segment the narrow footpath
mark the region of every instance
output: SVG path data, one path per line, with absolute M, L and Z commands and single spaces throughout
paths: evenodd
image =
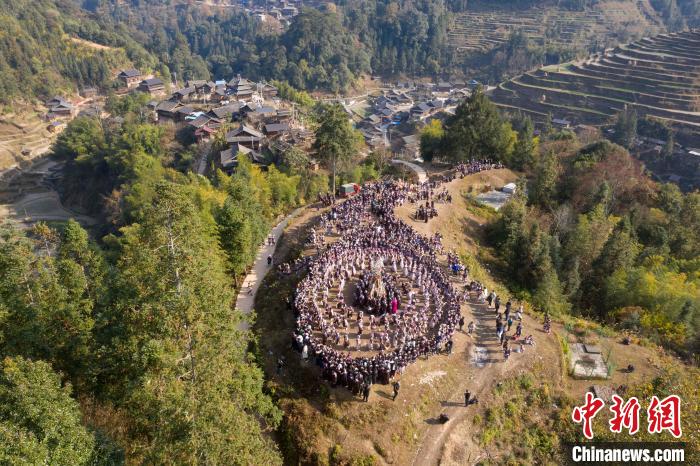
M 268 256 L 273 256 L 280 238 L 284 230 L 290 221 L 299 214 L 304 207 L 299 207 L 281 221 L 272 229 L 268 235 L 272 234 L 275 240 L 274 244 L 269 245 L 266 237 L 263 245 L 260 246 L 254 263 L 250 271 L 245 277 L 236 300 L 236 309 L 247 315 L 253 310 L 255 300 L 255 296 L 262 281 L 266 274 L 271 268 L 267 263 Z M 246 331 L 249 327 L 248 321 L 243 320 L 238 328 Z
M 406 166 L 412 170 L 417 174 L 419 184 L 421 184 L 428 181 L 427 171 L 422 167 L 414 163 L 403 160 L 397 159 L 393 159 L 390 161 L 394 164 L 401 164 Z

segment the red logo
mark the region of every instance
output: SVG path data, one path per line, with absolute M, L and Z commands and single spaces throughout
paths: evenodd
M 665 429 L 677 439 L 682 436 L 680 407 L 681 401 L 677 395 L 672 395 L 661 400 L 656 396 L 652 396 L 647 410 L 648 430 L 650 434 L 662 433 Z M 632 397 L 626 402 L 619 396 L 615 394 L 612 398 L 612 404 L 609 409 L 614 415 L 609 421 L 610 432 L 620 433 L 626 428 L 631 436 L 639 431 L 639 414 L 641 409 L 639 401 L 636 397 Z M 572 414 L 572 420 L 576 423 L 582 424 L 584 436 L 590 440 L 594 438 L 592 424 L 594 418 L 600 410 L 604 407 L 605 403 L 602 399 L 595 397 L 593 393 L 587 392 L 585 396 L 585 403 L 581 406 L 574 407 Z
M 640 405 L 638 399 L 635 397 L 630 398 L 625 404 L 623 399 L 617 395 L 612 395 L 613 404 L 610 408 L 614 415 L 614 416 L 609 422 L 611 432 L 618 433 L 622 432 L 622 428 L 628 429 L 630 435 L 633 435 L 639 431 L 639 417 Z
M 675 438 L 679 438 L 682 434 L 680 420 L 680 398 L 676 395 L 671 395 L 660 401 L 657 396 L 652 396 L 650 404 L 647 410 L 648 422 L 648 433 L 660 433 L 664 430 L 668 430 Z
M 572 413 L 572 418 L 575 423 L 583 423 L 583 432 L 585 437 L 589 440 L 593 438 L 592 421 L 595 416 L 603 407 L 605 403 L 602 399 L 595 397 L 593 393 L 587 392 L 586 395 L 586 403 L 582 406 L 575 407 Z

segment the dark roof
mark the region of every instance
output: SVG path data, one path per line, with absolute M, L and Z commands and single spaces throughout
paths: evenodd
M 254 93 L 253 89 L 245 87 L 240 87 L 236 89 L 233 92 L 234 95 L 239 96 L 251 95 Z
M 73 106 L 69 103 L 64 102 L 57 105 L 54 105 L 50 107 L 50 112 L 59 112 L 67 110 L 72 110 Z
M 191 94 L 195 92 L 195 88 L 194 86 L 190 86 L 176 91 L 173 93 L 175 94 L 183 96 L 186 96 Z
M 230 148 L 220 152 L 220 163 L 223 168 L 234 168 L 238 163 L 238 157 L 240 153 L 248 157 L 252 162 L 260 164 L 266 164 L 267 162 L 265 158 L 260 153 L 239 144 L 235 144 Z
M 257 142 L 261 141 L 262 137 L 252 136 L 233 136 L 229 134 L 226 135 L 226 142 L 229 143 L 246 143 Z
M 250 127 L 245 125 L 240 125 L 239 127 L 227 133 L 227 138 L 230 134 L 230 136 L 238 136 L 245 133 L 251 136 L 258 137 L 263 137 L 262 133 L 261 133 Z
M 156 107 L 156 111 L 172 112 L 176 110 L 176 109 L 182 105 L 178 102 L 174 101 L 161 101 Z
M 426 103 L 420 103 L 415 107 L 413 108 L 418 110 L 421 112 L 426 112 L 432 110 L 433 107 L 432 107 Z
M 225 118 L 231 115 L 240 111 L 240 104 L 231 104 L 211 109 L 209 113 L 218 118 Z
M 189 106 L 183 106 L 179 108 L 175 111 L 179 114 L 182 114 L 187 115 L 192 113 L 195 112 L 195 109 Z
M 191 127 L 192 126 L 196 128 L 199 128 L 207 124 L 211 119 L 211 117 L 205 114 L 206 115 L 201 115 L 196 118 L 188 123 Z
M 159 78 L 149 78 L 149 79 L 142 80 L 140 84 L 142 85 L 151 86 L 164 85 L 164 82 Z
M 255 84 L 255 83 L 244 78 L 239 75 L 239 76 L 236 77 L 230 80 L 227 84 L 231 87 L 236 87 L 245 86 L 249 87 Z
M 267 106 L 262 106 L 254 109 L 254 113 L 261 115 L 274 114 L 276 113 L 276 111 L 273 107 Z
M 141 75 L 140 71 L 136 69 L 129 69 L 125 70 L 122 70 L 119 74 L 120 77 L 126 77 L 128 78 L 137 77 Z
M 268 124 L 264 126 L 266 134 L 267 133 L 277 133 L 281 132 L 288 131 L 290 128 L 289 124 L 285 123 L 271 123 L 273 124 Z
M 61 105 L 71 105 L 70 102 L 69 102 L 62 97 L 58 96 L 54 96 L 53 98 L 46 101 L 46 106 L 51 107 Z
M 237 161 L 238 151 L 234 151 L 233 147 L 220 152 L 220 163 L 223 168 L 232 168 L 237 165 Z

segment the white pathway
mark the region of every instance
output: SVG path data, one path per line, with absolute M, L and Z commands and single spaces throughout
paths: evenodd
M 390 161 L 394 164 L 403 164 L 411 169 L 417 174 L 419 183 L 423 183 L 428 181 L 427 171 L 422 167 L 414 163 L 403 160 L 397 159 L 393 159 Z
M 279 238 L 291 219 L 297 215 L 303 208 L 298 208 L 276 225 L 270 232 L 275 238 L 275 242 L 272 246 L 267 244 L 267 237 L 264 243 L 259 249 L 253 266 L 250 271 L 246 276 L 238 294 L 235 308 L 245 314 L 249 314 L 254 309 L 254 299 L 262 280 L 268 271 L 273 268 L 267 265 L 267 260 L 268 256 L 273 255 L 278 243 Z M 246 331 L 249 327 L 248 322 L 244 321 L 240 324 L 239 328 Z M 252 288 L 248 287 L 252 284 Z

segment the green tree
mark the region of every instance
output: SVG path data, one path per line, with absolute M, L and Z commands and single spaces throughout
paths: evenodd
M 608 291 L 604 288 L 606 280 L 618 270 L 629 270 L 634 264 L 640 249 L 635 237 L 628 217 L 626 217 L 616 226 L 603 247 L 600 255 L 594 262 L 587 295 L 590 301 L 598 305 L 599 313 L 610 309 L 608 305 L 610 298 Z
M 332 193 L 336 194 L 336 178 L 339 165 L 349 161 L 357 154 L 361 142 L 361 136 L 352 126 L 348 116 L 340 104 L 325 105 L 321 110 L 320 125 L 316 131 L 314 147 L 318 155 L 330 168 L 332 175 Z
M 106 378 L 114 387 L 118 403 L 132 414 L 129 431 L 131 456 L 150 463 L 281 464 L 281 459 L 272 441 L 263 434 L 263 419 L 273 427 L 280 421 L 279 412 L 262 390 L 263 376 L 247 353 L 247 339 L 237 326 L 244 316 L 232 310 L 233 291 L 224 270 L 223 255 L 214 238 L 210 236 L 183 187 L 163 181 L 156 186 L 153 204 L 145 212 L 142 223 L 124 227 L 115 289 L 119 293 L 111 310 L 112 318 L 119 321 L 105 355 Z
M 626 148 L 631 148 L 637 136 L 637 124 L 638 118 L 636 110 L 630 106 L 626 106 L 623 110 L 617 114 L 615 125 L 615 142 L 616 142 Z
M 553 151 L 549 150 L 539 156 L 534 172 L 534 177 L 530 185 L 529 192 L 530 202 L 545 208 L 551 208 L 554 204 L 557 188 L 557 183 L 560 170 L 559 160 Z
M 475 91 L 457 107 L 456 112 L 446 123 L 444 143 L 444 149 L 447 156 L 455 162 L 473 159 L 489 158 L 499 160 L 506 160 L 512 150 L 513 139 L 512 130 L 501 118 L 495 105 L 484 94 L 480 88 Z
M 5 318 L 0 320 L 0 327 L 3 338 L 2 353 L 49 360 L 56 368 L 69 376 L 74 385 L 81 387 L 90 384 L 92 337 L 96 297 L 102 293 L 104 269 L 100 256 L 92 256 L 84 237 L 86 250 L 80 252 L 80 257 L 71 257 L 79 247 L 80 241 L 71 237 L 85 234 L 80 227 L 72 223 L 67 226 L 67 232 L 60 241 L 58 235 L 44 224 L 39 224 L 33 229 L 37 237 L 36 246 L 43 250 L 40 254 L 35 253 L 31 243 L 18 232 L 6 231 L 0 243 L 0 263 L 5 266 L 0 271 L 0 281 L 5 285 L 0 293 L 0 310 L 4 308 Z
M 533 298 L 533 304 L 539 309 L 554 315 L 561 315 L 567 313 L 571 307 L 566 298 L 563 292 L 561 284 L 554 269 L 548 269 L 537 286 Z
M 310 160 L 306 152 L 296 146 L 292 146 L 282 154 L 282 163 L 281 165 L 283 169 L 294 174 L 306 172 L 309 168 Z
M 442 141 L 445 134 L 442 123 L 439 119 L 433 119 L 420 131 L 420 147 L 421 157 L 426 161 L 431 161 L 435 156 L 439 154 L 442 145 Z
M 50 365 L 42 361 L 33 362 L 20 357 L 4 359 L 0 364 L 0 464 L 45 464 L 70 466 L 92 464 L 95 437 L 81 424 L 81 414 L 77 402 L 71 398 L 71 387 L 63 385 L 59 376 L 52 370 Z
M 534 128 L 532 121 L 528 116 L 523 119 L 523 125 L 518 131 L 517 141 L 515 144 L 512 155 L 510 159 L 510 165 L 517 170 L 522 170 L 533 165 L 538 145 L 538 139 L 533 136 Z

